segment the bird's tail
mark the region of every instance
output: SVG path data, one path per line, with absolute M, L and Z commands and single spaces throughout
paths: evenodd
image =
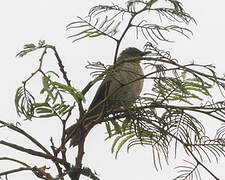
M 78 145 L 82 140 L 84 140 L 91 129 L 94 125 L 95 124 L 91 122 L 93 121 L 91 120 L 96 119 L 96 115 L 94 117 L 88 117 L 91 116 L 89 113 L 87 118 L 86 116 L 85 120 L 78 122 L 72 125 L 68 128 L 65 131 L 66 139 L 65 143 L 66 142 L 70 140 L 70 147 L 73 146 L 73 147 Z
M 70 138 L 70 147 L 72 146 L 74 147 L 78 145 L 82 140 L 84 140 L 90 130 L 91 129 L 87 130 L 89 129 L 85 129 L 85 127 L 81 125 L 81 126 L 76 125 L 78 124 L 73 124 L 73 125 L 66 129 L 65 133 L 66 135 L 66 140 L 67 142 Z
M 77 129 L 77 125 L 75 124 L 73 124 L 73 125 L 66 129 L 65 133 L 66 137 L 66 141 L 68 141 L 70 138 L 70 146 L 74 146 L 73 147 L 77 145 L 78 144 L 80 140 L 77 138 L 80 137 L 78 132 L 77 135 L 74 131 Z

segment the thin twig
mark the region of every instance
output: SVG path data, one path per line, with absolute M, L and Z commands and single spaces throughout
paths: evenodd
M 21 167 L 19 168 L 18 168 L 6 171 L 0 173 L 0 176 L 7 175 L 18 172 L 23 171 L 29 170 L 32 171 L 32 167 Z
M 20 128 L 12 124 L 10 124 L 0 120 L 0 123 L 13 130 L 25 136 L 26 137 L 30 140 L 41 149 L 50 156 L 52 156 L 52 154 L 38 141 L 33 137 Z
M 49 48 L 53 50 L 55 54 L 56 58 L 58 62 L 58 64 L 60 68 L 60 70 L 63 75 L 63 77 L 66 82 L 68 86 L 71 86 L 71 80 L 69 80 L 67 76 L 67 72 L 65 71 L 64 66 L 62 63 L 62 61 L 55 47 L 55 46 L 50 45 L 46 45 L 46 48 Z
M 69 80 L 68 76 L 67 78 L 67 73 L 64 68 L 64 66 L 60 57 L 55 47 L 55 46 L 50 45 L 46 45 L 46 48 L 49 48 L 53 50 L 55 54 L 56 58 L 57 59 L 60 70 L 63 75 L 63 77 L 66 82 L 68 86 L 71 86 L 71 80 Z M 81 117 L 84 111 L 83 105 L 82 103 L 82 99 L 80 98 L 78 98 L 78 104 L 80 115 Z
M 62 169 L 57 161 L 54 162 L 58 172 L 59 177 L 61 177 L 61 180 L 64 180 Z M 52 145 L 51 146 L 52 152 L 53 150 L 54 157 L 57 157 L 58 153 L 57 153 L 52 137 L 50 140 Z
M 1 157 L 0 160 L 6 160 L 15 162 L 20 164 L 26 167 L 31 167 L 29 165 L 24 162 L 20 161 L 19 160 L 7 157 Z
M 12 148 L 26 153 L 31 155 L 39 157 L 43 157 L 43 158 L 52 160 L 53 162 L 56 161 L 61 164 L 65 166 L 69 166 L 67 165 L 69 164 L 62 159 L 60 159 L 51 155 L 47 154 L 37 151 L 30 149 L 25 148 L 21 146 L 11 143 L 1 140 L 0 143 L 1 144 L 5 145 Z
M 82 163 L 84 152 L 84 145 L 85 139 L 82 139 L 78 145 L 78 154 L 76 158 L 76 167 L 79 169 L 83 168 L 82 167 Z M 79 180 L 80 174 L 81 173 L 78 173 L 75 179 L 75 180 Z

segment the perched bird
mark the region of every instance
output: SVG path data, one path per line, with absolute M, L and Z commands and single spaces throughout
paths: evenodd
M 148 53 L 143 52 L 138 49 L 133 47 L 130 47 L 121 52 L 121 53 L 117 59 L 115 64 L 111 71 L 108 72 L 105 77 L 98 89 L 91 104 L 90 105 L 88 111 L 84 120 L 84 124 L 90 123 L 89 122 L 94 119 L 89 118 L 95 115 L 95 120 L 98 114 L 104 117 L 104 113 L 107 111 L 122 107 L 129 108 L 136 101 L 142 90 L 143 84 L 144 79 L 143 78 L 144 74 L 140 65 L 140 61 L 138 61 L 136 57 L 141 57 Z M 77 126 L 78 125 L 74 124 L 66 130 L 66 134 L 71 135 L 71 139 L 70 146 L 75 146 L 79 143 L 81 136 L 85 137 L 89 130 L 83 130 L 84 132 L 83 134 L 77 130 Z

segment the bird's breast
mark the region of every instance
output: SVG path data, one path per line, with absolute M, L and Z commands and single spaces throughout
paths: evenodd
M 128 62 L 130 63 L 125 63 L 115 69 L 115 73 L 113 73 L 110 85 L 109 92 L 109 100 L 111 105 L 114 106 L 121 106 L 121 105 L 125 106 L 129 106 L 133 104 L 136 100 L 140 94 L 142 90 L 144 81 L 143 76 L 144 75 L 141 66 L 137 63 L 132 63 Z

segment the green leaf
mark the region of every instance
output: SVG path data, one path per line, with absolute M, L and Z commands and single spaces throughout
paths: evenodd
M 21 92 L 23 87 L 19 87 L 16 92 L 15 99 L 15 104 L 17 113 L 20 117 L 20 112 L 21 112 L 19 108 L 19 102 L 22 96 L 22 92 Z
M 111 152 L 114 153 L 114 150 L 117 143 L 120 139 L 121 138 L 123 137 L 121 136 L 117 136 L 114 141 L 111 148 Z
M 17 89 L 15 97 L 15 104 L 17 113 L 20 117 L 20 115 L 24 115 L 26 119 L 27 119 L 31 120 L 34 114 L 34 109 L 35 99 L 32 95 L 25 87 L 26 86 L 22 86 Z
M 127 130 L 128 126 L 130 128 L 131 123 L 130 119 L 127 118 L 123 121 L 122 126 L 122 131 L 125 132 L 123 131 Z
M 36 108 L 43 107 L 49 107 L 49 104 L 47 103 L 34 103 L 34 107 Z
M 29 53 L 41 48 L 43 48 L 45 45 L 45 41 L 43 40 L 42 42 L 41 39 L 38 43 L 38 45 L 32 44 L 34 43 L 25 44 L 22 51 L 20 51 L 17 55 L 16 53 L 16 57 L 22 57 L 28 54 Z
M 64 111 L 60 114 L 63 116 L 69 112 L 73 110 L 74 106 L 70 107 L 70 105 L 67 109 L 67 110 Z
M 110 125 L 110 123 L 109 122 L 105 122 L 107 132 L 109 136 L 110 139 L 112 136 L 112 131 Z
M 114 121 L 112 123 L 116 132 L 119 133 L 123 132 L 122 131 L 121 127 L 118 122 Z
M 44 76 L 42 77 L 43 91 L 41 92 L 47 92 L 48 96 L 53 100 L 53 104 L 56 100 L 56 98 L 53 94 L 53 92 L 54 88 L 50 89 L 51 82 L 49 78 L 49 77 Z
M 68 105 L 65 105 L 61 106 L 61 107 L 58 111 L 59 114 L 61 114 L 67 110 L 70 106 Z
M 78 92 L 78 90 L 73 87 L 69 86 L 66 85 L 58 82 L 52 82 L 52 84 L 61 90 L 64 90 L 71 94 L 76 101 L 78 101 L 79 97 L 80 98 L 84 101 L 85 101 L 85 99 L 83 95 L 81 94 L 83 93 Z
M 39 118 L 50 118 L 56 116 L 56 115 L 57 114 L 54 113 L 50 114 L 40 115 Z
M 32 43 L 30 44 L 28 44 L 24 45 L 24 49 L 35 48 L 37 47 Z
M 117 148 L 117 150 L 115 154 L 115 158 L 117 158 L 119 152 L 123 145 L 129 140 L 135 136 L 134 132 L 133 134 L 130 134 L 125 137 L 119 144 Z
M 37 107 L 36 112 L 40 114 L 41 113 L 52 113 L 52 110 L 48 108 L 38 108 Z

